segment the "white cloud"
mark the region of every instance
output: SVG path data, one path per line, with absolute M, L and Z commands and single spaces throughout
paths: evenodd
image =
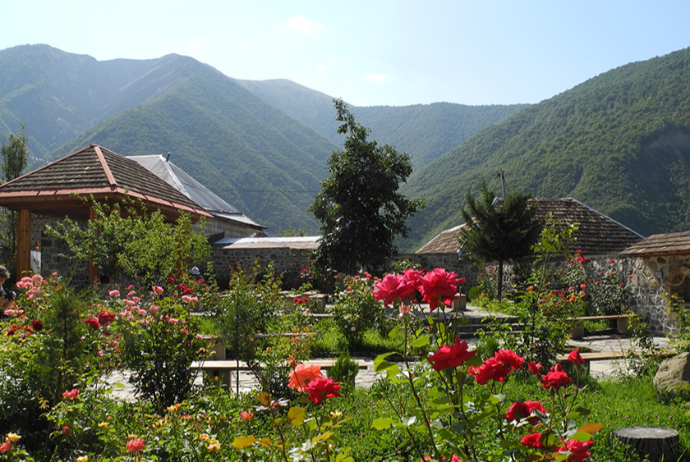
M 210 37 L 206 36 L 200 36 L 191 39 L 187 41 L 185 45 L 187 50 L 197 51 L 198 50 L 202 50 L 208 48 L 212 41 Z
M 300 15 L 295 15 L 287 21 L 286 26 L 287 29 L 294 30 L 301 32 L 308 35 L 318 31 L 324 28 L 324 25 L 321 23 L 316 23 Z
M 327 65 L 323 64 L 318 64 L 316 67 L 316 71 L 320 73 L 325 73 L 329 71 L 330 71 L 330 69 Z
M 391 76 L 388 74 L 372 73 L 368 73 L 364 76 L 363 81 L 372 81 L 376 83 L 381 83 L 383 82 Z

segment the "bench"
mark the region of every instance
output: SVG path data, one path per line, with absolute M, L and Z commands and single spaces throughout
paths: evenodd
M 225 360 L 216 360 L 214 361 L 193 361 L 190 367 L 195 370 L 209 373 L 212 377 L 220 379 L 222 384 L 226 386 L 230 389 L 231 381 L 230 376 L 230 372 L 250 371 L 254 370 L 245 361 Z M 317 365 L 328 374 L 337 361 L 336 359 L 325 359 L 321 360 L 311 360 L 302 363 L 306 365 Z M 368 369 L 367 363 L 361 360 L 352 359 L 356 362 L 360 370 L 364 370 Z
M 592 361 L 617 360 L 626 358 L 630 352 L 640 356 L 648 356 L 657 355 L 663 357 L 669 357 L 677 354 L 676 350 L 668 349 L 654 351 L 646 350 L 611 351 L 603 352 L 588 352 L 580 353 L 580 355 L 585 362 L 584 364 L 589 374 L 591 360 Z M 568 354 L 559 354 L 556 359 L 559 364 L 569 364 Z
M 641 316 L 636 314 L 625 314 L 621 315 L 613 315 L 591 316 L 577 317 L 569 318 L 566 320 L 572 323 L 570 339 L 578 340 L 584 337 L 584 322 L 589 321 L 616 320 L 617 326 L 617 332 L 622 335 L 630 335 L 632 329 L 630 321 L 633 319 L 641 319 Z

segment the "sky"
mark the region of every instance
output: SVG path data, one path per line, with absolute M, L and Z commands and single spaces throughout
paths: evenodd
M 686 0 L 623 1 L 615 0 L 505 0 L 418 0 L 352 0 L 348 1 L 234 0 L 116 0 L 0 0 L 0 50 L 23 44 L 47 44 L 70 53 L 90 55 L 98 60 L 158 58 L 170 53 L 190 56 L 234 78 L 254 80 L 287 79 L 355 105 L 404 105 L 449 102 L 471 105 L 536 103 L 567 90 L 603 72 L 631 62 L 645 60 L 690 46 L 690 2 Z

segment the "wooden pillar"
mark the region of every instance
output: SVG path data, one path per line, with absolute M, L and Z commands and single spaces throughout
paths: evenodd
M 88 279 L 89 283 L 95 283 L 98 278 L 98 268 L 91 259 L 89 259 L 88 266 Z M 95 220 L 96 216 L 95 211 L 92 205 L 89 208 L 89 221 Z
M 21 209 L 18 214 L 17 227 L 17 262 L 16 275 L 17 281 L 29 273 L 31 269 L 30 262 L 30 249 L 31 227 L 31 214 L 29 209 Z

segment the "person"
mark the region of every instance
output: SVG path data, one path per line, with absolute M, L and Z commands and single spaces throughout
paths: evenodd
M 0 266 L 0 310 L 4 311 L 5 309 L 10 308 L 14 299 L 13 293 L 5 291 L 3 286 L 6 281 L 10 276 L 9 272 L 4 266 Z

